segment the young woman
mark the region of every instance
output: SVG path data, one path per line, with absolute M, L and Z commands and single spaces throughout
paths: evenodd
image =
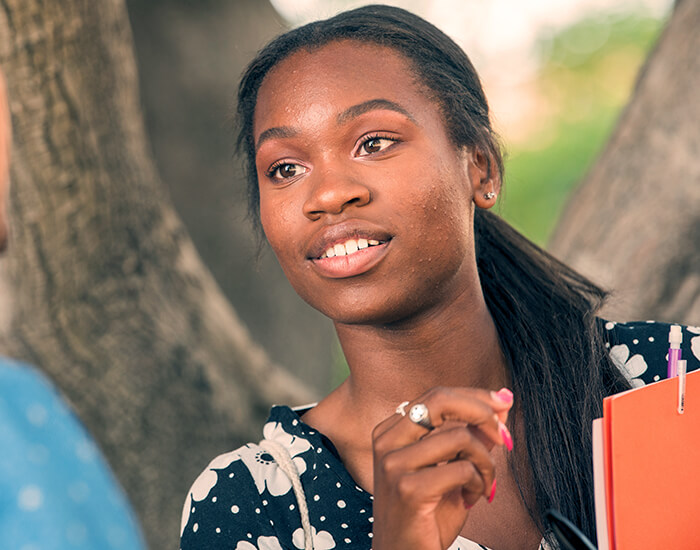
M 620 325 L 595 318 L 605 292 L 537 248 L 489 211 L 501 190 L 503 166 L 480 81 L 464 52 L 434 26 L 404 10 L 371 5 L 290 31 L 270 43 L 250 65 L 239 88 L 240 146 L 248 158 L 250 207 L 293 287 L 303 299 L 333 320 L 352 374 L 320 403 L 296 411 L 275 406 L 260 444 L 250 444 L 215 459 L 193 485 L 183 513 L 182 550 L 211 548 L 260 549 L 300 548 L 449 549 L 536 549 L 550 538 L 542 514 L 554 507 L 594 538 L 590 428 L 605 395 L 648 381 L 663 370 L 668 326 L 646 323 Z M 625 368 L 625 350 L 637 357 L 635 372 Z

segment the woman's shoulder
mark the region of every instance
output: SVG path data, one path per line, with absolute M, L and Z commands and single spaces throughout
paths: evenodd
M 181 550 L 191 550 L 218 547 L 230 547 L 240 550 L 256 548 L 303 548 L 304 536 L 297 497 L 290 479 L 279 466 L 265 444 L 249 443 L 212 460 L 194 483 L 187 496 L 182 517 Z M 263 431 L 263 439 L 283 447 L 301 478 L 316 547 L 333 548 L 338 540 L 356 541 L 358 537 L 371 543 L 371 497 L 356 486 L 338 458 L 331 443 L 320 433 L 304 423 L 296 412 L 287 407 L 274 407 Z
M 669 334 L 672 323 L 651 321 L 617 322 L 600 319 L 600 323 L 607 348 L 613 361 L 631 381 L 633 388 L 664 379 L 667 375 L 667 361 L 669 345 Z M 700 368 L 700 327 L 680 325 L 682 337 L 681 350 L 682 358 L 687 360 L 688 371 Z

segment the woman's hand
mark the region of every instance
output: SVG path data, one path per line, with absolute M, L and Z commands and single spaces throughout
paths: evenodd
M 374 525 L 373 550 L 402 549 L 443 550 L 449 547 L 458 535 L 468 515 L 468 509 L 482 497 L 492 501 L 495 490 L 495 470 L 490 451 L 497 444 L 512 448 L 512 439 L 504 424 L 512 403 L 512 393 L 507 390 L 496 392 L 466 388 L 434 388 L 406 406 L 408 412 L 414 404 L 422 403 L 428 408 L 432 430 L 410 421 L 409 416 L 394 415 L 381 423 L 373 430 L 374 470 Z

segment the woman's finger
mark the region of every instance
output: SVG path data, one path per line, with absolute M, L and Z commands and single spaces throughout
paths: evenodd
M 457 460 L 455 461 L 421 469 L 415 472 L 402 476 L 396 485 L 396 489 L 402 499 L 406 502 L 435 502 L 440 500 L 451 491 L 458 490 L 472 498 L 475 495 L 480 496 L 486 493 L 485 483 L 474 464 L 468 460 Z
M 485 487 L 490 488 L 495 478 L 495 468 L 493 460 L 486 446 L 464 425 L 458 425 L 441 431 L 424 438 L 406 447 L 390 452 L 378 459 L 375 466 L 381 470 L 381 474 L 389 479 L 397 479 L 402 475 L 452 461 L 465 460 L 472 462 L 476 470 L 482 479 Z
M 457 420 L 480 430 L 495 445 L 506 444 L 510 447 L 511 439 L 506 427 L 497 414 L 507 412 L 512 405 L 512 400 L 501 399 L 496 392 L 492 392 L 470 388 L 434 388 L 404 407 L 408 414 L 403 417 L 398 414 L 378 425 L 373 433 L 375 444 L 379 443 L 381 448 L 388 450 L 405 446 L 425 435 L 430 429 L 411 421 L 411 408 L 417 405 L 422 405 L 427 408 L 430 424 L 434 427 L 438 427 L 448 420 Z

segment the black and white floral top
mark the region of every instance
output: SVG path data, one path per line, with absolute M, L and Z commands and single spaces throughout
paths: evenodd
M 182 519 L 181 550 L 227 549 L 236 550 L 291 550 L 304 548 L 304 536 L 297 501 L 289 478 L 282 472 L 269 454 L 257 444 L 251 443 L 215 458 L 193 484 L 184 506 Z M 287 449 L 300 474 L 307 500 L 315 550 L 346 549 L 370 549 L 372 542 L 372 495 L 357 485 L 343 465 L 333 445 L 328 438 L 304 423 L 297 412 L 285 406 L 275 406 L 263 430 L 264 438 L 278 442 Z M 666 378 L 669 324 L 651 322 L 619 323 L 600 321 L 604 324 L 609 354 L 636 387 Z M 688 362 L 688 370 L 700 368 L 700 327 L 683 327 L 682 355 Z M 486 547 L 459 536 L 449 550 L 478 550 Z

